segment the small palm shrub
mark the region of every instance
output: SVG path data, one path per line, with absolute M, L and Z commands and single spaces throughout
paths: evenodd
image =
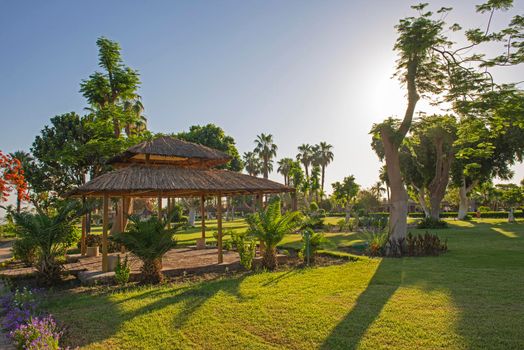
M 81 207 L 77 201 L 69 201 L 67 202 L 59 203 L 52 213 L 46 213 L 39 211 L 35 214 L 25 212 L 13 214 L 17 229 L 17 234 L 20 239 L 36 247 L 37 259 L 35 266 L 41 279 L 48 284 L 60 279 L 63 268 L 62 263 L 63 263 L 66 250 L 78 237 L 78 231 L 75 226 L 76 220 L 81 214 Z
M 120 256 L 118 256 L 117 265 L 116 263 L 115 272 L 115 281 L 120 285 L 125 285 L 128 283 L 130 276 L 130 269 L 128 261 L 128 256 L 126 255 L 123 261 L 121 260 Z
M 381 256 L 385 255 L 386 251 L 386 246 L 388 242 L 388 232 L 372 232 L 367 240 L 367 246 L 366 251 L 368 256 L 374 257 Z
M 444 221 L 439 219 L 437 219 L 430 217 L 425 217 L 417 223 L 417 228 L 420 229 L 441 229 L 448 228 L 448 224 Z
M 247 232 L 241 233 L 231 233 L 231 240 L 232 244 L 236 249 L 239 254 L 240 260 L 241 265 L 249 271 L 252 267 L 256 252 L 256 243 L 255 239 L 248 237 Z
M 268 205 L 265 210 L 258 212 L 247 217 L 248 228 L 248 232 L 262 241 L 265 247 L 262 260 L 262 265 L 266 268 L 272 270 L 278 265 L 276 248 L 285 235 L 295 232 L 302 224 L 302 215 L 298 212 L 290 212 L 283 214 L 281 212 L 281 200 L 276 196 Z
M 304 261 L 308 266 L 312 263 L 314 263 L 316 254 L 320 247 L 322 243 L 325 239 L 323 234 L 314 232 L 312 229 L 306 228 L 302 234 L 302 241 L 303 245 L 301 249 L 300 254 Z
M 37 260 L 37 248 L 31 240 L 25 239 L 19 239 L 14 242 L 12 247 L 13 257 L 17 260 L 19 260 L 27 267 L 33 266 Z
M 158 283 L 162 281 L 163 277 L 161 272 L 162 268 L 162 258 L 168 251 L 176 246 L 176 242 L 173 236 L 175 231 L 166 229 L 168 220 L 158 219 L 155 215 L 145 220 L 141 220 L 140 217 L 133 215 L 129 217 L 130 225 L 128 231 L 124 233 L 116 233 L 110 238 L 114 241 L 125 246 L 125 248 L 139 258 L 143 264 L 141 270 L 143 283 Z

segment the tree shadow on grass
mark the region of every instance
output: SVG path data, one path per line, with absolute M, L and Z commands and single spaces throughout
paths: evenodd
M 401 282 L 401 269 L 394 265 L 401 262 L 397 259 L 383 259 L 379 264 L 372 278 L 364 291 L 359 296 L 356 301 L 354 306 L 344 318 L 332 331 L 321 347 L 321 349 L 329 350 L 334 349 L 356 349 L 360 341 L 363 337 L 366 331 L 379 316 L 383 308 L 396 291 Z
M 50 302 L 49 306 L 56 315 L 58 319 L 68 326 L 66 334 L 66 345 L 74 347 L 80 347 L 103 341 L 116 335 L 128 321 L 174 305 L 178 306 L 170 322 L 177 329 L 182 328 L 192 316 L 196 312 L 210 299 L 218 293 L 226 293 L 240 299 L 245 299 L 240 293 L 239 288 L 244 278 L 243 276 L 214 280 L 178 287 L 153 287 L 145 291 L 131 289 L 130 293 L 137 293 L 129 297 L 120 299 L 118 294 L 109 293 L 98 295 L 63 295 Z M 75 307 L 74 311 L 68 308 L 68 299 L 71 299 L 71 306 Z M 133 303 L 139 304 L 134 308 Z

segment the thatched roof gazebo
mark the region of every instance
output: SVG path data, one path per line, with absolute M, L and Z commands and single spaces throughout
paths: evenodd
M 79 197 L 103 197 L 102 269 L 104 272 L 108 271 L 107 246 L 109 217 L 108 216 L 109 198 L 118 198 L 122 206 L 115 224 L 120 225 L 121 229 L 125 228 L 125 213 L 128 213 L 131 198 L 157 198 L 159 215 L 162 210 L 162 198 L 167 199 L 168 211 L 171 211 L 172 198 L 191 197 L 201 198 L 202 238 L 197 246 L 202 246 L 202 240 L 205 245 L 205 198 L 209 196 L 217 197 L 218 255 L 218 263 L 222 263 L 222 197 L 237 195 L 256 195 L 260 204 L 263 194 L 294 192 L 294 189 L 273 181 L 231 171 L 214 168 L 228 162 L 231 158 L 226 153 L 201 145 L 169 137 L 160 137 L 150 141 L 146 141 L 132 147 L 110 160 L 115 170 L 95 178 L 72 191 L 69 195 Z M 85 218 L 82 227 L 82 254 L 85 254 Z

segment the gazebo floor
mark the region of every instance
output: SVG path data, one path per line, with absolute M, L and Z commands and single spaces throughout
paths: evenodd
M 199 250 L 192 248 L 176 248 L 169 251 L 163 258 L 163 273 L 167 276 L 175 276 L 184 275 L 184 273 L 193 274 L 201 274 L 209 272 L 225 272 L 226 268 L 231 270 L 240 268 L 238 252 L 223 250 L 223 264 L 217 264 L 218 254 L 217 248 L 210 248 Z M 83 257 L 78 254 L 76 255 L 70 255 L 68 260 L 73 262 L 65 263 L 65 269 L 72 274 L 77 276 L 83 284 L 92 284 L 111 281 L 114 277 L 114 272 L 102 272 L 102 256 L 92 257 Z M 0 271 L 0 275 L 9 276 L 20 276 L 35 274 L 35 269 L 30 267 L 24 267 L 20 264 L 16 264 L 10 268 Z M 131 280 L 135 280 L 140 276 L 141 261 L 130 253 L 128 255 L 128 261 L 131 271 Z M 111 253 L 112 256 L 120 255 L 122 260 L 126 254 L 116 253 Z

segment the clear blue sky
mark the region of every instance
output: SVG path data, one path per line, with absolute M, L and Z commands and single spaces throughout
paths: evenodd
M 364 187 L 377 181 L 379 163 L 371 149 L 369 131 L 372 124 L 392 115 L 403 115 L 404 93 L 397 82 L 391 79 L 395 58 L 392 48 L 396 35 L 393 28 L 400 18 L 410 14 L 412 1 L 289 0 L 239 1 L 4 1 L 0 14 L 0 94 L 1 110 L 0 149 L 9 152 L 18 149 L 28 150 L 35 136 L 52 116 L 71 111 L 81 113 L 86 104 L 79 92 L 79 82 L 97 69 L 96 37 L 105 36 L 122 44 L 125 63 L 139 71 L 142 79 L 141 91 L 151 131 L 176 132 L 195 124 L 217 123 L 236 139 L 240 152 L 252 150 L 254 137 L 261 132 L 272 133 L 279 147 L 278 158 L 295 155 L 298 144 L 326 141 L 335 146 L 335 159 L 327 172 L 327 185 L 352 173 Z M 481 1 L 439 1 L 432 1 L 433 9 L 445 5 L 455 7 L 449 22 L 459 21 L 467 26 L 484 23 L 485 18 L 474 14 L 474 5 Z M 524 175 L 523 168 L 519 165 L 515 181 L 519 181 Z M 523 3 L 519 0 L 516 12 L 524 13 Z M 419 109 L 429 111 L 428 106 L 421 102 Z M 523 74 L 521 69 L 505 75 Z M 499 23 L 503 16 L 495 19 L 495 26 Z M 276 173 L 272 178 L 282 180 Z

